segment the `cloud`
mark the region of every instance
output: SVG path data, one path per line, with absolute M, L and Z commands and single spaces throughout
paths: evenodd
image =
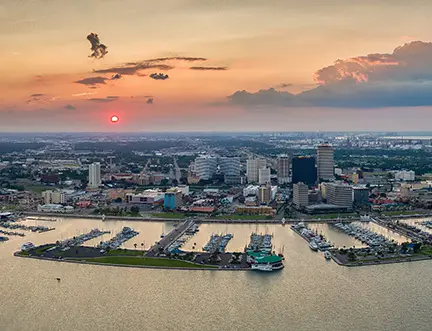
M 48 95 L 40 93 L 34 93 L 36 94 L 31 94 L 29 98 L 26 102 L 28 104 L 46 104 L 52 101 L 58 100 L 59 96 L 54 96 L 52 97 Z
M 64 108 L 68 110 L 76 110 L 76 107 L 70 104 L 69 104 L 64 107 Z
M 117 96 L 108 96 L 105 98 L 110 99 L 119 99 L 119 97 Z
M 107 97 L 105 98 L 95 98 L 85 99 L 88 101 L 100 103 L 104 103 L 111 102 L 118 100 L 118 97 Z
M 71 95 L 74 96 L 76 97 L 79 96 L 87 96 L 97 94 L 97 92 L 84 92 L 80 93 L 76 93 Z
M 146 102 L 148 104 L 153 104 L 154 99 L 152 98 L 148 98 Z
M 160 73 L 153 73 L 148 76 L 151 78 L 157 80 L 165 80 L 169 78 L 170 77 L 166 74 Z
M 278 85 L 275 87 L 277 88 L 283 89 L 293 86 L 293 84 L 282 83 Z
M 350 58 L 345 60 L 337 60 L 333 65 L 320 69 L 314 74 L 314 78 L 321 85 L 295 95 L 284 91 L 279 91 L 273 88 L 256 92 L 238 91 L 228 97 L 228 102 L 232 104 L 246 107 L 263 106 L 286 107 L 333 107 L 356 108 L 405 107 L 414 106 L 432 106 L 432 43 L 419 41 L 415 41 L 396 48 L 391 54 L 372 54 Z
M 116 80 L 121 78 L 122 76 L 119 74 L 118 73 L 114 74 L 111 78 L 111 80 Z
M 195 67 L 191 67 L 188 69 L 193 70 L 210 71 L 224 71 L 228 69 L 227 67 L 207 67 L 197 66 L 193 66 Z
M 150 59 L 143 61 L 146 62 L 161 62 L 173 60 L 190 62 L 199 61 L 207 61 L 207 58 L 199 57 L 184 57 L 176 56 L 174 57 L 167 57 Z
M 86 85 L 93 86 L 99 84 L 105 84 L 105 81 L 108 80 L 107 78 L 98 76 L 96 77 L 90 77 L 79 80 L 74 82 L 74 83 Z
M 141 61 L 135 62 L 127 62 L 119 66 L 96 70 L 93 71 L 96 73 L 101 73 L 105 74 L 108 73 L 122 75 L 137 75 L 142 77 L 147 75 L 140 73 L 144 70 L 155 69 L 167 71 L 173 69 L 174 65 L 170 64 L 162 63 L 168 61 L 181 61 L 190 62 L 201 61 L 205 61 L 208 59 L 201 57 L 185 57 L 175 56 L 173 57 L 165 57 L 149 59 Z
M 40 97 L 45 95 L 41 93 L 36 93 L 29 96 L 32 97 Z
M 94 33 L 90 33 L 87 37 L 87 39 L 91 44 L 91 49 L 92 53 L 88 56 L 98 59 L 102 58 L 108 53 L 107 48 L 104 44 L 100 43 L 100 41 L 98 35 Z

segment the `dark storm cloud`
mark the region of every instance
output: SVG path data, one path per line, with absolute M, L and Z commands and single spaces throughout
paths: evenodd
M 85 99 L 92 102 L 103 103 L 112 102 L 118 100 L 118 97 L 108 97 L 104 98 L 95 98 Z
M 148 98 L 146 102 L 148 104 L 153 104 L 154 99 L 152 98 Z
M 188 68 L 191 70 L 212 71 L 224 71 L 229 69 L 226 67 L 207 67 L 199 66 L 196 66 Z
M 87 41 L 88 39 L 91 44 L 91 49 L 92 53 L 88 56 L 98 59 L 102 58 L 108 53 L 107 48 L 104 44 L 101 43 L 99 38 L 97 34 L 93 33 L 90 33 L 87 37 Z
M 79 80 L 74 82 L 74 83 L 86 85 L 93 86 L 99 84 L 105 84 L 106 80 L 108 80 L 107 78 L 98 76 L 96 77 L 90 77 Z
M 165 80 L 169 78 L 170 77 L 166 74 L 160 73 L 153 73 L 149 75 L 149 77 L 155 80 Z
M 70 104 L 69 104 L 64 107 L 64 108 L 68 110 L 76 110 L 76 107 Z
M 273 88 L 252 93 L 245 91 L 238 91 L 228 97 L 229 103 L 236 105 L 249 107 L 260 106 L 289 107 L 328 107 L 361 108 L 405 107 L 432 106 L 432 43 L 415 41 L 396 48 L 391 54 L 372 54 L 350 58 L 345 60 L 338 60 L 332 65 L 321 69 L 316 72 L 313 78 L 322 85 L 296 95 L 286 92 L 278 91 Z

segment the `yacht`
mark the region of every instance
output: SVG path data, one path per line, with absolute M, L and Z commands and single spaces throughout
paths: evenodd
M 330 258 L 331 260 L 331 253 L 329 251 L 325 251 L 324 254 L 325 259 L 329 260 Z
M 318 250 L 318 246 L 316 242 L 314 241 L 310 241 L 309 243 L 309 247 L 314 251 L 317 251 Z
M 106 217 L 103 213 L 102 217 L 102 221 L 105 221 Z

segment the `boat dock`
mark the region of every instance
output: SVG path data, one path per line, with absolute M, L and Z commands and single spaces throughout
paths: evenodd
M 319 250 L 321 251 L 325 251 L 331 248 L 332 244 L 326 240 L 326 238 L 322 235 L 320 235 L 310 229 L 302 222 L 296 224 L 291 226 L 292 230 L 299 235 L 309 243 L 309 247 L 313 250 L 315 251 Z
M 167 251 L 168 248 L 187 231 L 192 228 L 195 224 L 195 222 L 191 220 L 187 220 L 177 226 L 157 242 L 147 251 L 146 256 L 153 257 Z
M 232 234 L 227 234 L 225 235 L 212 235 L 209 241 L 203 248 L 204 251 L 211 253 L 224 253 L 226 247 L 228 243 L 232 238 Z

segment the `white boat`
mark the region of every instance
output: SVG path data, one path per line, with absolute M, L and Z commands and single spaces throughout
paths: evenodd
M 106 217 L 105 215 L 102 215 L 102 221 L 105 221 Z
M 284 219 L 283 217 L 281 221 L 282 225 L 285 225 L 286 223 L 285 217 Z
M 329 251 L 325 251 L 324 254 L 325 259 L 329 260 L 330 258 L 331 260 L 331 253 Z
M 314 241 L 310 241 L 309 243 L 309 247 L 314 251 L 317 251 L 318 250 L 318 246 L 316 242 Z

